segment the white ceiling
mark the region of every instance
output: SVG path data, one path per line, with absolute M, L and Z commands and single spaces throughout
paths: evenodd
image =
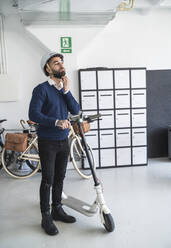
M 65 6 L 69 5 L 70 7 L 70 11 L 73 12 L 100 12 L 111 11 L 115 10 L 118 5 L 122 2 L 128 3 L 130 1 L 128 0 L 83 0 L 85 1 L 77 0 L 18 0 L 18 7 L 24 10 L 34 10 L 50 12 L 60 11 L 60 7 L 62 4 L 63 8 L 68 8 Z M 134 8 L 136 9 L 143 8 L 171 8 L 171 0 L 135 0 Z
M 81 13 L 82 12 L 99 12 L 112 11 L 119 5 L 122 0 L 86 0 L 82 1 L 80 0 L 18 0 L 18 4 L 20 9 L 27 10 L 36 10 L 48 12 L 57 12 L 62 10 L 63 8 L 63 11 L 77 12 Z
M 81 25 L 85 24 L 102 25 L 106 25 L 111 19 L 115 18 L 117 6 L 122 2 L 127 2 L 128 4 L 129 0 L 0 0 L 0 12 L 7 14 L 13 13 L 15 12 L 20 14 L 22 20 L 25 25 L 40 24 L 44 24 L 73 25 L 77 24 Z M 134 11 L 139 11 L 140 15 L 142 11 L 143 15 L 154 9 L 171 9 L 171 0 L 135 0 Z

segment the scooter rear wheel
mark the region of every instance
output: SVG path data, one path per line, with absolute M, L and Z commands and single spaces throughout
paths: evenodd
M 115 227 L 114 221 L 112 216 L 109 212 L 109 214 L 105 214 L 103 211 L 104 222 L 105 220 L 104 226 L 107 231 L 110 232 L 114 231 Z

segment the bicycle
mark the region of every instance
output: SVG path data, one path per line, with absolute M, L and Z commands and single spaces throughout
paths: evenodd
M 1 156 L 2 150 L 4 145 L 3 144 L 3 134 L 5 129 L 4 128 L 0 128 L 0 158 Z M 1 121 L 0 119 L 0 126 L 1 124 L 2 123 L 4 122 L 8 120 L 5 119 L 2 119 Z M 0 159 L 0 169 L 2 169 L 2 163 Z
M 2 154 L 1 159 L 2 157 L 2 165 L 6 172 L 11 176 L 15 178 L 27 178 L 33 176 L 40 168 L 40 160 L 38 152 L 38 148 L 36 131 L 32 128 L 36 126 L 33 122 L 27 121 L 30 127 L 29 129 L 25 129 L 22 131 L 28 133 L 28 144 L 26 150 L 23 152 L 19 152 L 7 150 L 3 146 Z M 70 153 L 71 161 L 74 167 L 80 176 L 84 178 L 88 179 L 92 177 L 91 171 L 88 166 L 89 162 L 85 151 L 85 147 L 82 143 L 81 136 L 74 131 L 73 124 L 80 124 L 80 115 L 76 115 L 78 116 L 73 116 L 69 118 L 72 125 L 70 127 L 69 136 L 68 136 L 71 141 L 70 144 Z M 93 115 L 87 116 L 82 118 L 89 123 L 94 121 L 98 119 L 101 115 Z M 87 147 L 94 169 L 95 167 L 95 161 L 91 147 L 87 143 Z M 81 167 L 83 163 L 83 168 Z

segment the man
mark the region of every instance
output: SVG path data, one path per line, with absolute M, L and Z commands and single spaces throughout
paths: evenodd
M 38 143 L 42 172 L 42 178 L 40 186 L 40 206 L 42 217 L 41 225 L 47 234 L 54 235 L 58 233 L 58 230 L 53 221 L 54 220 L 59 220 L 68 223 L 73 223 L 77 220 L 75 218 L 66 214 L 63 209 L 61 203 L 61 198 L 63 186 L 63 181 L 65 176 L 69 152 L 68 139 L 68 135 L 70 124 L 68 120 L 68 111 L 72 114 L 78 114 L 80 109 L 79 105 L 72 95 L 69 89 L 69 83 L 64 66 L 63 55 L 55 52 L 51 52 L 44 55 L 41 60 L 41 67 L 46 76 L 49 76 L 48 81 L 40 84 L 34 88 L 29 109 L 29 119 L 39 124 L 37 132 L 38 136 Z M 52 210 L 50 213 L 50 192 L 52 188 Z

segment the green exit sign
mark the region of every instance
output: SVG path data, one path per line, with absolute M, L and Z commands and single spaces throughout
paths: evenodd
M 61 53 L 72 53 L 72 42 L 71 37 L 61 37 Z

